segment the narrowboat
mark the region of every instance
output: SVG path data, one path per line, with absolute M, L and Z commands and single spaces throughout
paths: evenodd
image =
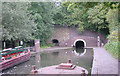
M 0 57 L 0 71 L 4 70 L 8 68 L 21 63 L 26 61 L 30 59 L 30 50 L 28 49 L 23 48 L 22 46 L 18 46 L 18 47 L 13 48 L 15 49 L 10 48 L 2 50 L 0 53 L 1 54 Z

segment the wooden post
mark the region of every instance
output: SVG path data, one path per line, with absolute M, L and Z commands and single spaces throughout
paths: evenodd
M 30 74 L 34 74 L 38 72 L 36 69 L 36 66 L 34 64 L 32 67 L 32 72 L 31 70 Z
M 82 74 L 79 76 L 87 76 L 84 69 L 83 71 L 82 69 Z
M 35 50 L 37 53 L 40 49 L 40 39 L 36 39 L 35 42 Z
M 68 63 L 71 63 L 71 59 L 70 60 L 69 58 Z

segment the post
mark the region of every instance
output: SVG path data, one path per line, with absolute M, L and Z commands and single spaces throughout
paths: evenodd
M 37 53 L 40 49 L 40 39 L 36 39 L 35 42 L 35 50 Z
M 82 74 L 79 76 L 87 76 L 85 72 L 86 71 L 82 69 L 81 72 L 82 70 Z
M 98 47 L 100 47 L 100 36 L 97 37 L 98 41 L 97 39 L 98 43 Z
M 23 45 L 23 41 L 20 41 L 20 46 L 22 46 Z
M 4 40 L 4 50 L 6 48 L 6 44 Z
M 69 58 L 68 63 L 71 63 L 71 59 L 70 60 Z
M 34 74 L 38 72 L 36 69 L 36 66 L 34 65 L 33 64 L 31 72 L 30 73 L 30 74 Z

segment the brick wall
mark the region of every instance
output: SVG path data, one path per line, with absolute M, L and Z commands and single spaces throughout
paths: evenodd
M 84 39 L 86 41 L 87 45 L 88 46 L 92 47 L 93 46 L 97 46 L 97 36 L 99 35 L 101 37 L 101 41 L 105 43 L 104 44 L 106 43 L 106 39 L 99 33 L 88 31 L 90 30 L 85 30 L 84 32 L 80 34 L 77 32 L 77 28 L 64 27 L 56 26 L 55 25 L 54 30 L 52 37 L 51 37 L 49 41 L 48 39 L 49 44 L 50 42 L 51 44 L 53 39 L 57 39 L 59 41 L 59 45 L 61 46 L 65 46 L 67 44 L 69 46 L 71 46 L 74 42 L 75 40 L 80 39 Z
M 53 41 L 51 40 L 56 39 L 61 43 L 69 39 L 69 28 L 65 27 L 61 27 L 57 26 L 58 27 L 54 27 L 54 31 L 52 36 L 50 40 Z

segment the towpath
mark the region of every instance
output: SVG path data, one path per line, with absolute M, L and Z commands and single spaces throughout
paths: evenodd
M 92 76 L 96 75 L 97 76 L 112 76 L 110 75 L 115 76 L 119 76 L 117 75 L 118 73 L 118 60 L 114 58 L 102 47 L 95 47 L 94 50 L 94 55 L 93 64 L 92 71 L 91 72 Z

